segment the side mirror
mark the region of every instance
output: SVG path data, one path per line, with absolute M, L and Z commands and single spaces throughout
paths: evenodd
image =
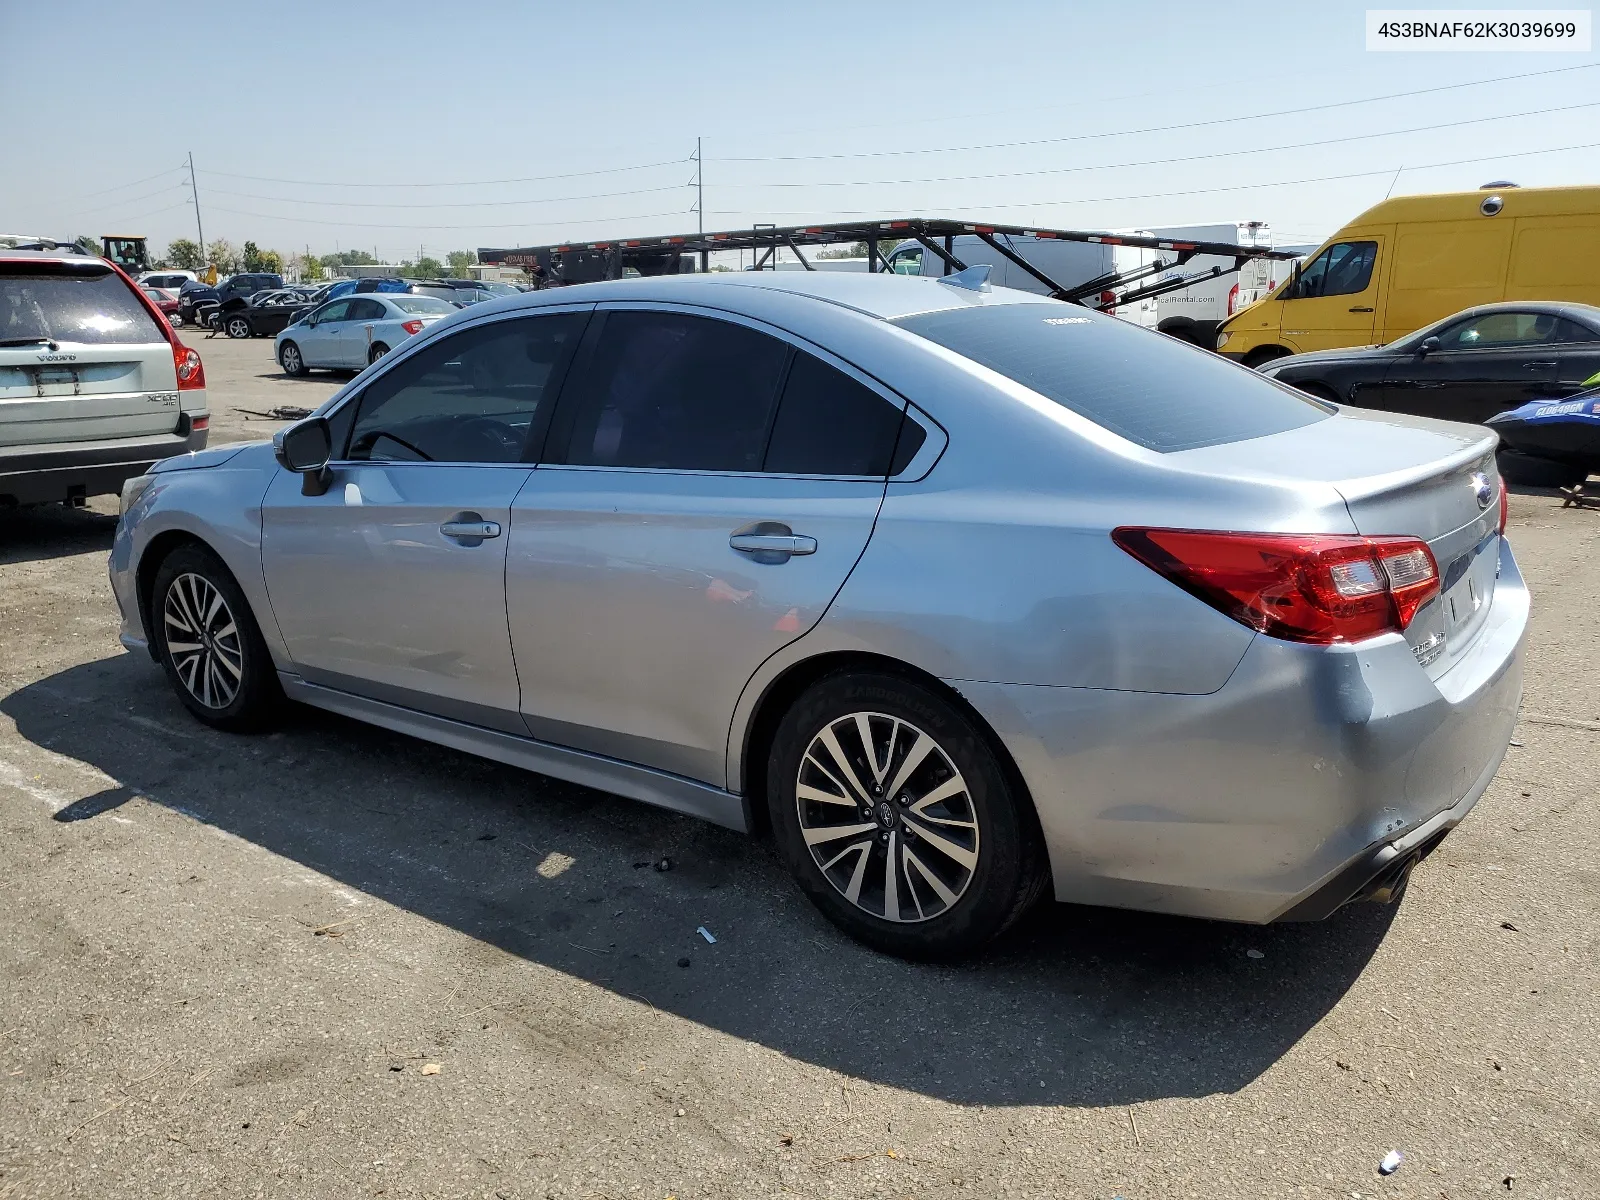
M 1418 354 L 1424 356 L 1440 350 L 1442 344 L 1440 340 L 1437 336 L 1429 336 L 1420 343 L 1417 350 Z
M 275 458 L 284 469 L 303 475 L 302 492 L 306 495 L 320 495 L 326 492 L 332 477 L 328 464 L 332 448 L 331 429 L 327 420 L 321 417 L 312 417 L 277 432 L 273 440 Z

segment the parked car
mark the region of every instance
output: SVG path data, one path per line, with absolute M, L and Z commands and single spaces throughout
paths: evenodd
M 1465 422 L 1479 422 L 1538 398 L 1563 398 L 1582 390 L 1584 380 L 1600 369 L 1600 308 L 1586 304 L 1521 301 L 1478 306 L 1452 315 L 1386 345 L 1323 351 L 1274 359 L 1260 368 L 1262 374 L 1324 399 L 1370 408 Z
M 195 272 L 184 270 L 156 270 L 141 274 L 136 281 L 141 285 L 154 288 L 176 290 L 180 288 L 187 282 L 198 281 Z
M 185 323 L 209 325 L 212 317 L 218 314 L 222 306 L 232 299 L 246 299 L 259 292 L 284 288 L 282 276 L 272 273 L 242 273 L 231 276 L 214 287 L 198 283 L 184 284 L 180 289 L 181 312 Z
M 106 259 L 63 249 L 43 252 L 0 250 L 0 506 L 81 502 L 87 497 L 114 492 L 161 460 L 205 447 L 209 423 L 203 366 L 197 353 L 183 344 L 147 294 Z
M 182 327 L 183 322 L 180 310 L 181 306 L 175 291 L 140 284 L 143 293 L 157 308 L 174 328 Z
M 517 289 L 509 285 L 462 279 L 426 279 L 412 282 L 408 290 L 414 294 L 429 295 L 444 299 L 461 306 L 485 301 L 503 296 L 520 294 Z
M 256 336 L 274 336 L 313 308 L 304 293 L 293 289 L 282 289 L 268 292 L 259 292 L 245 300 L 234 299 L 219 309 L 218 325 L 229 338 L 244 338 Z
M 402 294 L 371 294 L 334 299 L 305 315 L 278 335 L 275 350 L 277 360 L 288 376 L 303 376 L 311 368 L 361 369 L 428 326 L 458 311 L 454 305 L 431 297 Z
M 1011 923 L 1039 896 L 1250 922 L 1324 917 L 1352 898 L 1394 898 L 1412 866 L 1469 812 L 1496 772 L 1516 720 L 1529 598 L 1507 542 L 1491 433 L 1481 427 L 1349 411 L 1302 396 L 1200 349 L 1109 317 L 981 283 L 981 268 L 940 280 L 840 273 L 671 275 L 544 291 L 455 312 L 361 375 L 269 445 L 233 446 L 154 472 L 117 529 L 110 568 L 126 645 L 156 657 L 191 714 L 230 730 L 268 720 L 281 695 L 547 774 L 618 792 L 742 830 L 769 823 L 781 856 L 821 911 L 853 935 L 893 953 L 931 957 L 971 951 Z
M 397 277 L 375 277 L 341 280 L 328 285 L 324 299 L 333 299 L 354 294 L 385 293 L 397 293 L 408 292 L 411 281 Z

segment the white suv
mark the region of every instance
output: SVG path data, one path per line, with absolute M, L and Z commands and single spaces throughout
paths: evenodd
M 103 258 L 66 251 L 0 250 L 0 506 L 52 503 L 78 504 L 89 496 L 119 492 L 126 479 L 143 474 L 153 462 L 206 446 L 209 421 L 203 368 L 198 354 L 181 342 L 159 311 L 127 276 Z

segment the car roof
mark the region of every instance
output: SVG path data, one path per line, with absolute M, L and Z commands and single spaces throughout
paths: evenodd
M 738 307 L 737 293 L 729 289 L 756 289 L 834 304 L 881 320 L 955 308 L 1018 303 L 1057 303 L 1031 293 L 1002 288 L 979 290 L 951 284 L 937 279 L 878 273 L 796 272 L 754 271 L 658 276 L 570 285 L 510 296 L 486 302 L 500 311 L 556 303 L 583 303 L 613 300 L 653 300 L 703 303 L 713 307 Z

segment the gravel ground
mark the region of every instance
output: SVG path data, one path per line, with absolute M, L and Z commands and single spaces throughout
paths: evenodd
M 1419 869 L 1401 906 L 1350 908 L 1324 924 L 1260 929 L 1046 905 L 983 960 L 958 967 L 909 966 L 849 944 L 809 908 L 762 845 L 712 827 L 307 710 L 264 737 L 222 736 L 190 720 L 151 661 L 120 651 L 105 569 L 115 503 L 0 515 L 0 1200 L 18 1197 L 753 1197 L 1592 1197 L 1600 1194 L 1599 842 L 1592 783 L 1600 757 L 1600 701 L 1592 693 L 1600 517 L 1530 494 L 1513 498 L 1511 535 L 1536 596 L 1523 722 L 1504 768 L 1470 819 Z M 270 342 L 202 339 L 218 442 L 276 429 L 237 410 L 320 402 L 341 380 L 286 381 L 272 367 Z M 1396 1147 L 1407 1157 L 1392 1177 L 1375 1168 Z

